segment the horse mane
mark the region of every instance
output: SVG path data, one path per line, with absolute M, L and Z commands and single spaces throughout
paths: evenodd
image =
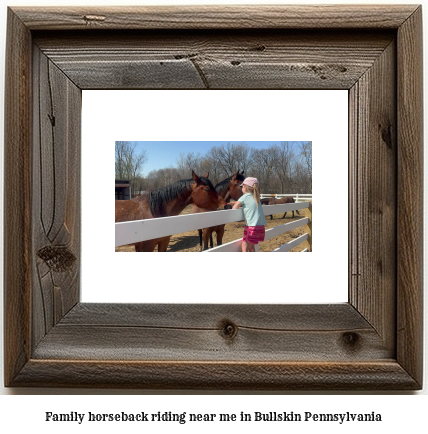
M 215 187 L 216 192 L 220 195 L 228 188 L 230 180 L 232 179 L 234 175 L 231 176 L 218 183 Z M 238 173 L 237 178 L 239 181 L 243 181 L 246 179 L 245 178 L 242 174 Z
M 171 201 L 175 200 L 178 196 L 182 195 L 185 191 L 191 189 L 191 184 L 195 182 L 192 177 L 191 179 L 186 179 L 180 180 L 172 184 L 152 190 L 148 192 L 148 197 L 147 201 L 151 212 L 154 217 L 159 217 L 166 216 L 166 205 Z M 204 177 L 200 177 L 200 179 L 204 185 L 210 186 L 214 191 L 214 187 L 210 180 Z

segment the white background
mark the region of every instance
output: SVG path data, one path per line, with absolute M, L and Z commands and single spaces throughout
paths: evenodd
M 372 432 L 420 431 L 426 429 L 427 388 L 428 376 L 425 367 L 425 389 L 421 392 L 416 392 L 407 396 L 402 393 L 394 393 L 388 396 L 378 393 L 359 394 L 355 392 L 339 394 L 294 394 L 285 390 L 263 396 L 243 396 L 232 392 L 226 395 L 220 392 L 209 391 L 201 396 L 194 396 L 191 391 L 181 396 L 174 395 L 175 391 L 169 391 L 169 396 L 146 396 L 144 391 L 111 391 L 72 389 L 7 389 L 1 388 L 3 372 L 0 373 L 0 419 L 1 429 L 7 431 L 24 429 L 57 433 L 59 429 L 65 432 L 95 432 L 92 425 L 80 426 L 73 424 L 48 425 L 44 421 L 44 411 L 64 412 L 77 411 L 83 412 L 141 411 L 147 409 L 158 411 L 230 412 L 235 412 L 256 410 L 258 405 L 267 411 L 284 410 L 323 412 L 362 411 L 375 411 L 382 412 L 384 421 L 381 425 L 373 424 L 340 425 L 336 424 L 302 425 L 263 424 L 248 426 L 247 431 L 269 430 L 269 432 L 284 432 L 288 430 L 305 433 L 314 431 L 351 433 Z M 32 0 L 28 1 L 9 0 L 8 5 L 97 5 L 120 4 L 118 0 L 78 0 L 70 2 Z M 4 83 L 4 51 L 6 20 L 6 7 L 0 8 L 0 42 L 0 80 Z M 118 428 L 130 432 L 153 432 L 157 427 L 147 427 L 111 424 L 96 426 L 106 432 L 117 432 Z M 162 2 L 153 0 L 149 2 L 130 0 L 126 0 L 126 4 L 212 4 L 217 2 L 211 0 L 201 1 L 183 1 L 166 0 Z M 211 425 L 205 424 L 192 429 L 199 432 L 201 428 L 206 432 L 219 432 L 219 424 Z M 234 4 L 281 3 L 275 0 L 262 1 L 242 0 L 234 0 Z M 413 1 L 363 1 L 353 0 L 352 3 L 402 3 L 413 4 Z M 163 427 L 187 432 L 192 428 L 185 425 L 163 425 Z M 226 432 L 245 427 L 232 425 L 222 428 Z M 323 1 L 310 0 L 298 2 L 302 4 L 327 3 Z M 3 123 L 0 122 L 0 142 L 3 147 Z M 428 44 L 425 36 L 424 59 L 428 59 L 427 52 Z M 424 29 L 428 29 L 428 25 L 425 12 L 424 17 Z M 0 100 L 3 101 L 4 89 L 0 87 Z M 0 336 L 3 336 L 3 324 L 0 320 Z M 3 105 L 0 105 L 0 114 L 3 119 Z M 427 101 L 426 84 L 423 99 Z M 107 395 L 94 397 L 88 394 L 102 394 Z M 0 298 L 0 316 L 3 311 Z M 331 1 L 330 3 L 349 3 L 338 1 Z M 35 394 L 44 396 L 22 396 Z M 0 354 L 1 364 L 4 357 Z M 425 312 L 428 310 L 425 300 Z M 1 241 L 0 249 L 4 248 Z M 163 395 L 164 392 L 154 393 Z M 425 108 L 425 117 L 428 112 Z M 425 77 L 427 69 L 425 64 Z
M 242 90 L 204 91 L 83 91 L 83 141 L 82 152 L 83 172 L 82 301 L 91 302 L 248 303 L 334 303 L 347 301 L 348 281 L 347 221 L 348 165 L 348 94 L 347 90 L 325 91 L 254 91 Z M 299 140 L 312 141 L 313 153 L 313 252 L 308 255 L 265 253 L 250 259 L 234 253 L 194 254 L 184 252 L 166 253 L 115 253 L 114 248 L 114 205 L 111 191 L 101 180 L 112 180 L 114 168 L 114 140 L 222 140 L 226 142 L 260 140 Z

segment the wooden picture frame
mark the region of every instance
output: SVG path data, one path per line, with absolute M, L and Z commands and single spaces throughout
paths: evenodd
M 422 257 L 423 231 L 422 6 L 407 5 L 301 6 L 114 7 L 9 8 L 7 33 L 5 147 L 5 386 L 201 389 L 283 389 L 414 390 L 422 388 Z M 94 88 L 119 89 L 349 89 L 349 303 L 331 305 L 258 305 L 86 304 L 80 302 L 80 132 L 81 90 Z

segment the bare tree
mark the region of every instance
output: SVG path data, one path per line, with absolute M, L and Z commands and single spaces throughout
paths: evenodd
M 138 154 L 136 149 L 137 145 L 135 143 L 124 141 L 115 141 L 115 179 L 128 180 L 131 182 L 131 190 L 134 191 L 136 186 L 135 183 L 137 177 L 141 175 L 141 170 L 148 159 L 146 150 L 141 150 Z
M 137 176 L 134 181 L 134 188 L 133 193 L 134 195 L 141 194 L 147 187 L 147 180 L 142 176 Z
M 161 181 L 161 186 L 165 186 L 170 185 L 181 179 L 181 177 L 177 168 L 170 167 L 168 168 L 160 169 L 158 172 L 159 177 Z
M 275 175 L 275 171 L 277 156 L 277 150 L 275 146 L 265 149 L 260 149 L 252 148 L 251 154 L 251 158 L 252 162 L 250 170 L 251 172 L 251 176 L 257 177 L 260 183 L 261 191 L 265 193 L 274 193 Z
M 293 146 L 292 142 L 285 141 L 280 143 L 280 145 L 275 145 L 276 149 L 276 156 L 277 158 L 275 166 L 275 172 L 278 177 L 280 185 L 280 193 L 286 193 L 290 192 L 293 185 L 293 170 L 295 158 L 294 146 Z
M 251 155 L 251 151 L 250 147 L 246 144 L 238 144 L 240 145 L 236 145 L 235 151 L 237 163 L 237 165 L 236 169 L 242 171 L 244 171 L 246 174 L 251 164 L 250 155 Z M 235 169 L 233 169 L 229 176 L 235 173 Z
M 162 184 L 161 177 L 159 173 L 159 170 L 153 170 L 148 173 L 146 180 L 147 189 L 150 190 L 158 188 L 163 186 Z
M 194 152 L 190 152 L 186 153 L 182 152 L 177 160 L 177 168 L 180 174 L 182 179 L 186 179 L 191 177 L 192 170 L 200 176 L 205 176 L 207 173 L 203 173 L 202 165 L 203 167 L 203 159 L 199 153 L 195 154 Z
M 211 172 L 216 183 L 234 174 L 238 170 L 242 171 L 242 170 L 246 171 L 250 165 L 250 150 L 247 144 L 239 144 L 227 143 L 226 145 L 216 146 L 212 147 L 206 156 L 210 162 Z
M 203 165 L 204 170 L 204 174 L 209 173 L 209 178 L 214 186 L 226 177 L 224 173 L 223 169 L 218 163 L 217 159 L 212 155 L 211 151 L 209 151 L 204 158 Z
M 246 176 L 253 176 L 259 179 L 262 191 L 266 193 L 312 193 L 312 142 L 292 142 L 284 141 L 264 149 L 251 148 L 245 143 L 236 144 L 230 142 L 220 146 L 214 146 L 204 155 L 192 152 L 182 152 L 177 160 L 175 167 L 163 168 L 151 171 L 145 179 L 142 175 L 141 170 L 147 159 L 146 151 L 137 154 L 136 145 L 131 142 L 116 142 L 116 179 L 127 179 L 131 180 L 133 191 L 141 191 L 148 188 L 159 188 L 173 183 L 181 179 L 191 178 L 192 169 L 200 176 L 206 176 L 209 172 L 209 177 L 214 185 L 237 172 L 244 170 Z
M 300 144 L 300 155 L 301 159 L 306 175 L 307 180 L 306 181 L 306 187 L 307 193 L 312 193 L 312 142 L 304 142 Z

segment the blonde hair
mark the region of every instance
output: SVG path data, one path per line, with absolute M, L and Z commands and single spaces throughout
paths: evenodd
M 254 183 L 253 187 L 249 187 L 248 185 L 244 184 L 245 187 L 249 193 L 253 194 L 253 196 L 257 204 L 259 204 L 260 200 L 260 192 L 259 185 L 258 183 Z

